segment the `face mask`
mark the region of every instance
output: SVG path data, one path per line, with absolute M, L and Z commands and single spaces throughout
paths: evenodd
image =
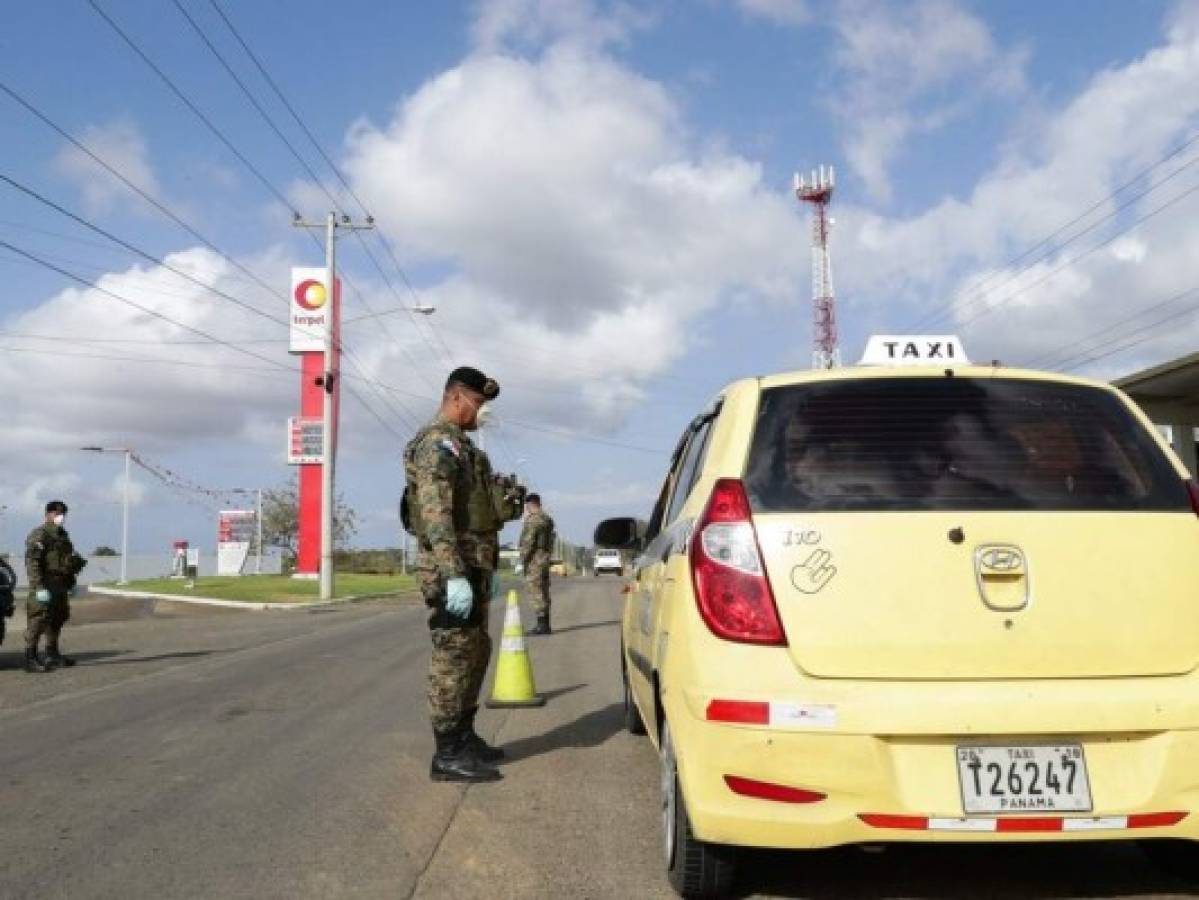
M 53 524 L 60 527 L 64 524 L 65 520 L 65 516 L 61 514 L 58 514 L 54 516 L 53 515 L 52 520 Z

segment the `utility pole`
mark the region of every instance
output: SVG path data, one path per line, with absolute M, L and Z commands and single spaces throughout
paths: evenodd
M 125 464 L 123 492 L 122 542 L 119 584 L 124 585 L 128 583 L 127 570 L 129 526 L 129 510 L 131 475 L 131 460 L 133 453 L 132 448 L 107 448 L 96 446 L 88 446 L 80 448 L 85 452 L 108 453 L 119 452 L 125 455 Z
M 324 364 L 321 384 L 324 390 L 322 426 L 321 544 L 320 581 L 320 598 L 327 601 L 333 598 L 334 581 L 333 560 L 333 516 L 336 442 L 334 434 L 333 391 L 339 374 L 335 369 L 335 342 L 341 338 L 335 311 L 324 334 Z M 340 221 L 336 212 L 330 211 L 324 223 L 308 222 L 297 216 L 293 221 L 293 226 L 308 229 L 324 227 L 326 234 L 326 265 L 327 291 L 334 310 L 339 312 L 336 269 L 336 241 L 338 228 L 350 231 L 374 229 L 374 222 L 369 217 L 365 224 L 354 225 L 348 216 L 342 215 Z
M 256 564 L 256 574 L 261 576 L 262 572 L 263 548 L 263 523 L 262 519 L 263 513 L 262 490 L 259 486 L 256 490 L 257 499 L 256 502 L 257 547 Z

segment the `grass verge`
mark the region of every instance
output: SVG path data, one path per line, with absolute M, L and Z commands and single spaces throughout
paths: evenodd
M 194 587 L 188 587 L 188 581 L 181 579 L 161 578 L 132 581 L 120 587 L 129 591 L 263 603 L 311 602 L 319 598 L 319 585 L 316 580 L 298 579 L 277 575 L 254 575 L 237 577 L 202 577 L 195 579 Z M 413 576 L 346 574 L 335 577 L 334 596 L 338 598 L 374 594 L 407 594 L 416 591 Z M 109 582 L 98 586 L 116 589 L 115 583 Z

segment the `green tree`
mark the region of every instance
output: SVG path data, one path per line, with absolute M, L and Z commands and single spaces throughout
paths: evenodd
M 264 491 L 262 499 L 262 525 L 264 545 L 278 547 L 293 558 L 297 553 L 299 517 L 298 478 L 293 475 L 289 482 L 281 487 Z M 357 531 L 356 512 L 344 502 L 344 496 L 338 495 L 334 504 L 333 531 L 335 549 L 344 549 Z
M 118 551 L 113 548 L 106 545 L 100 545 L 93 550 L 92 555 L 98 557 L 116 557 L 120 555 Z

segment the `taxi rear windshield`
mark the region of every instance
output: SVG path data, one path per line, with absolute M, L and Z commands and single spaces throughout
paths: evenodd
M 1189 511 L 1190 507 L 1185 485 L 1149 433 L 1116 396 L 1099 388 L 1010 378 L 875 378 L 778 387 L 764 390 L 744 481 L 755 511 L 846 510 L 1064 510 Z

